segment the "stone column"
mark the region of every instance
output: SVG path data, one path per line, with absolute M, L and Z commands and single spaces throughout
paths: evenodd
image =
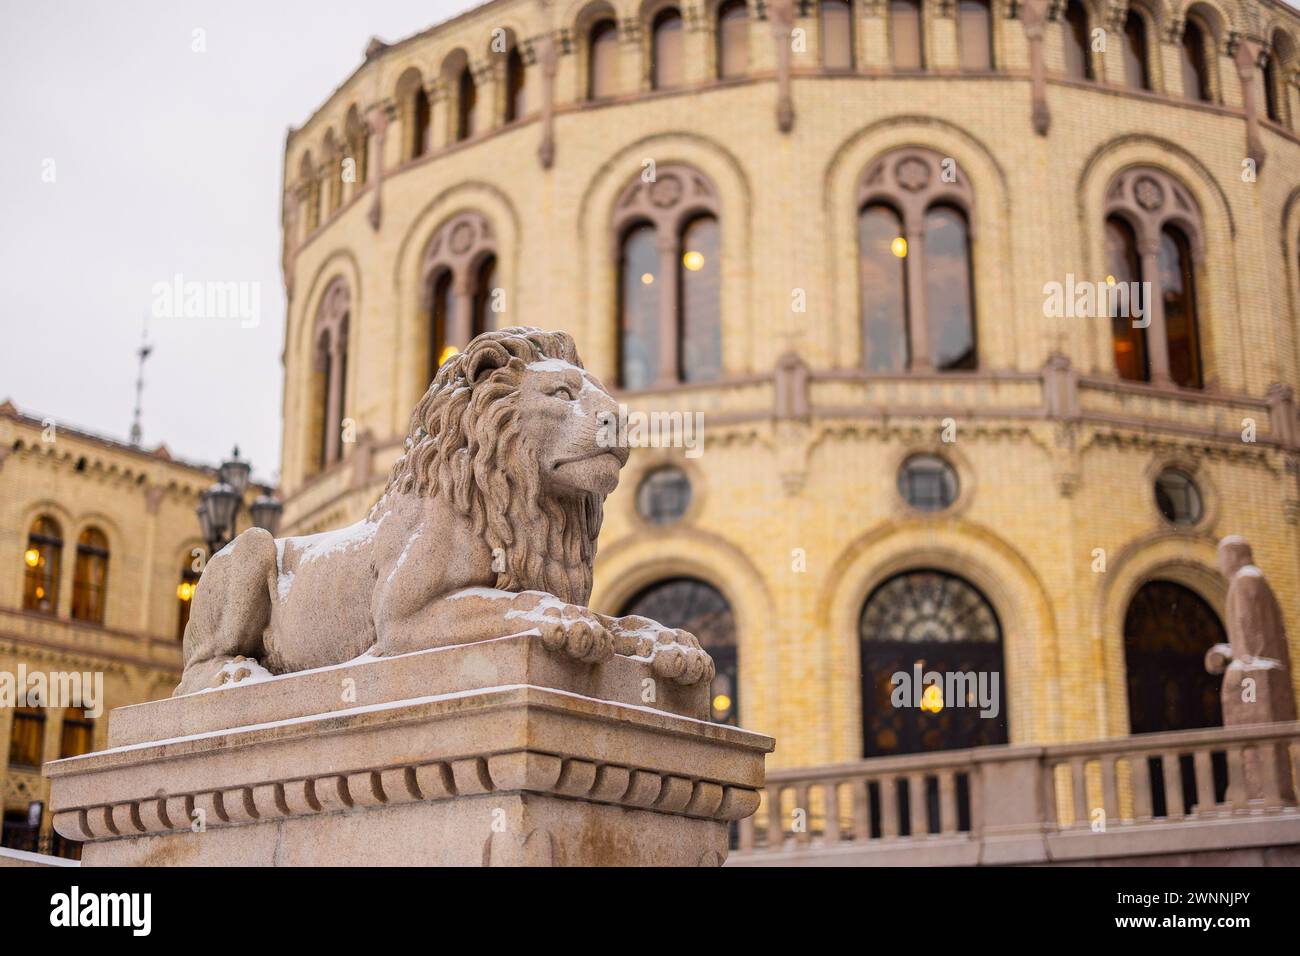
M 673 231 L 661 228 L 656 232 L 660 259 L 659 322 L 659 370 L 656 384 L 663 386 L 677 383 L 679 379 L 679 318 L 678 309 L 679 287 L 679 272 L 677 265 L 679 246 L 678 235 Z
M 930 358 L 924 265 L 925 224 L 923 215 L 909 216 L 905 224 L 907 248 L 905 263 L 907 282 L 907 305 L 911 358 L 910 369 L 914 371 L 928 371 L 932 368 Z
M 773 34 L 776 45 L 777 67 L 777 98 L 776 113 L 778 129 L 783 133 L 792 131 L 794 120 L 794 111 L 791 87 L 791 35 L 794 19 L 794 0 L 772 0 L 769 8 Z
M 1242 88 L 1244 110 L 1246 118 L 1246 156 L 1254 161 L 1257 172 L 1263 169 L 1265 154 L 1260 136 L 1258 112 L 1258 70 L 1262 49 L 1259 41 L 1243 37 L 1238 39 L 1234 52 L 1234 60 Z
M 325 466 L 341 459 L 341 425 L 343 414 L 344 362 L 347 346 L 346 338 L 340 327 L 336 326 L 330 339 L 329 350 L 329 376 L 326 384 L 327 392 L 325 431 Z
M 396 111 L 391 103 L 381 103 L 371 107 L 366 114 L 366 120 L 371 134 L 368 140 L 368 147 L 370 151 L 368 175 L 373 184 L 373 197 L 367 217 L 372 229 L 378 231 L 382 221 L 382 189 L 385 167 L 385 149 L 390 122 Z
M 1043 45 L 1048 9 L 1048 0 L 1025 0 L 1022 13 L 1023 27 L 1029 46 L 1031 81 L 1031 105 L 1033 128 L 1040 137 L 1046 135 L 1050 126 L 1050 112 L 1046 99 L 1046 73 L 1044 60 Z
M 471 338 L 473 297 L 472 278 L 468 269 L 459 269 L 453 279 L 453 292 L 452 315 L 447 318 L 446 342 L 459 350 L 465 348 Z
M 1150 294 L 1146 303 L 1149 324 L 1145 330 L 1151 383 L 1159 385 L 1168 385 L 1172 383 L 1170 372 L 1167 335 L 1166 331 L 1160 271 L 1159 255 L 1161 240 L 1160 233 L 1153 235 L 1143 235 L 1138 238 L 1142 281 L 1148 284 Z
M 540 39 L 538 57 L 542 78 L 541 124 L 541 141 L 538 148 L 538 158 L 543 169 L 549 169 L 553 165 L 555 153 L 554 124 L 554 105 L 556 80 L 558 69 L 558 57 L 554 35 L 548 32 Z

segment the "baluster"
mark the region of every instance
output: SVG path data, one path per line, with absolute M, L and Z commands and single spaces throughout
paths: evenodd
M 1045 776 L 1045 821 L 1054 829 L 1061 829 L 1061 822 L 1059 802 L 1057 797 L 1056 768 L 1060 764 L 1052 764 L 1048 758 L 1040 766 Z
M 910 833 L 913 838 L 924 837 L 928 835 L 928 805 L 924 775 L 920 773 L 913 773 L 908 775 L 908 788 L 910 827 Z
M 1148 753 L 1140 752 L 1129 756 L 1130 774 L 1133 786 L 1134 808 L 1134 822 L 1150 822 L 1153 816 L 1151 781 L 1151 770 Z
M 754 817 L 752 815 L 739 820 L 739 828 L 738 849 L 742 852 L 754 850 Z
M 1089 827 L 1089 809 L 1087 803 L 1085 762 L 1083 757 L 1075 757 L 1070 760 L 1070 769 L 1072 784 L 1073 821 L 1075 827 Z
M 1193 760 L 1197 798 L 1196 816 L 1210 815 L 1218 808 L 1214 796 L 1214 790 L 1210 751 L 1205 746 L 1194 751 Z
M 899 833 L 899 824 L 897 804 L 897 793 L 894 775 L 886 775 L 878 778 L 878 789 L 880 796 L 880 813 L 882 838 L 897 837 Z
M 824 843 L 828 845 L 836 845 L 840 839 L 840 822 L 839 793 L 840 781 L 833 780 L 826 783 L 824 789 L 826 819 L 824 833 Z
M 1167 816 L 1170 820 L 1185 815 L 1185 808 L 1182 802 L 1181 769 L 1177 752 L 1166 752 L 1161 755 Z
M 769 800 L 768 811 L 769 819 L 767 841 L 769 847 L 778 849 L 784 847 L 785 839 L 784 821 L 782 814 L 782 801 L 783 789 L 779 784 L 768 789 Z
M 1279 762 L 1276 755 L 1274 743 L 1270 742 L 1258 745 L 1254 749 L 1260 769 L 1263 797 L 1263 804 L 1266 809 L 1274 809 L 1282 806 L 1281 793 L 1279 775 Z
M 802 811 L 803 818 L 801 827 L 795 830 L 795 841 L 798 846 L 807 846 L 811 840 L 813 823 L 813 815 L 811 806 L 809 785 L 805 782 L 800 782 L 795 785 L 795 815 Z
M 1117 766 L 1117 757 L 1113 755 L 1104 755 L 1099 758 L 1102 781 L 1102 796 L 1106 827 L 1120 823 L 1121 819 L 1116 770 Z
M 941 770 L 939 773 L 940 833 L 949 834 L 957 832 L 958 824 L 958 815 L 955 770 Z
M 1289 742 L 1284 745 L 1289 756 L 1290 765 L 1293 776 L 1293 791 L 1295 795 L 1295 802 L 1300 806 L 1300 743 L 1296 742 Z
M 1246 810 L 1248 806 L 1249 796 L 1246 781 L 1244 747 L 1240 744 L 1228 744 L 1227 751 L 1228 785 L 1226 797 L 1233 813 Z
M 853 835 L 856 840 L 866 841 L 871 838 L 869 780 L 865 777 L 852 782 L 853 812 Z

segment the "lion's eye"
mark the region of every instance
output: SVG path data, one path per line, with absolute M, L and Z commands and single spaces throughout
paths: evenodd
M 556 396 L 562 395 L 567 400 L 572 401 L 575 397 L 574 391 L 568 385 L 559 385 L 550 390 L 549 394 Z

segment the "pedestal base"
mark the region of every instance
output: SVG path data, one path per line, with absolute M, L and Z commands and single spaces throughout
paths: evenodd
M 522 635 L 484 644 L 449 648 L 387 660 L 371 660 L 117 710 L 111 716 L 113 749 L 48 764 L 55 829 L 68 838 L 84 841 L 83 865 L 718 865 L 726 858 L 728 824 L 756 810 L 770 738 L 631 701 L 602 699 L 564 688 L 536 686 L 525 679 L 545 673 L 553 682 L 633 698 L 659 689 L 646 664 L 621 657 L 596 668 L 552 657 L 534 636 Z M 668 688 L 658 704 L 695 712 L 707 689 Z M 409 698 L 412 682 L 436 686 L 440 693 Z M 463 687 L 447 690 L 437 684 L 450 679 Z M 254 713 L 258 723 L 235 721 Z

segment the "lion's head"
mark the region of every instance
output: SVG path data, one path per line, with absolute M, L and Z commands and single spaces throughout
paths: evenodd
M 598 443 L 598 423 L 617 413 L 616 405 L 599 381 L 584 370 L 569 334 L 518 326 L 481 335 L 442 365 L 411 417 L 405 452 L 395 464 L 385 493 L 441 496 L 472 521 L 491 549 L 502 548 L 506 570 L 497 573 L 496 587 L 507 590 L 543 589 L 573 604 L 585 605 L 590 595 L 596 540 L 602 521 L 604 499 L 615 487 L 629 450 Z

